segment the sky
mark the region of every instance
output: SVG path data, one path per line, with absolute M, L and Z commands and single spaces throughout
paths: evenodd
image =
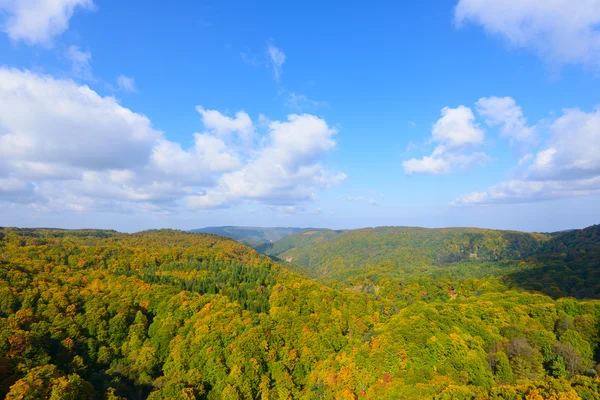
M 437 227 L 466 226 L 545 232 L 586 227 L 600 221 L 600 0 L 459 0 L 347 2 L 298 2 L 42 0 L 0 0 L 0 226 L 79 228 L 108 228 L 128 232 L 158 228 L 189 229 L 219 225 L 351 228 L 388 225 Z

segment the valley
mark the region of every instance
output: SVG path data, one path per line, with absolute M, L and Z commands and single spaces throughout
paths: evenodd
M 257 245 L 257 251 L 231 239 L 213 234 L 160 230 L 128 234 L 102 230 L 0 229 L 0 394 L 8 399 L 40 398 L 63 399 L 286 399 L 290 398 L 361 399 L 502 399 L 517 398 L 595 399 L 600 395 L 599 364 L 600 283 L 598 272 L 600 256 L 600 225 L 552 235 L 464 228 L 435 229 L 392 227 L 344 231 L 300 230 L 267 244 Z

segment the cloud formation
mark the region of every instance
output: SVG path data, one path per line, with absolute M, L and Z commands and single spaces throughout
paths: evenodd
M 194 144 L 186 149 L 178 143 L 168 140 L 162 132 L 154 128 L 149 119 L 122 106 L 112 97 L 103 97 L 88 87 L 79 85 L 72 81 L 15 69 L 0 68 L 0 155 L 0 203 L 19 204 L 44 210 L 118 210 L 143 209 L 162 212 L 182 208 L 197 209 L 226 206 L 246 201 L 255 201 L 267 205 L 299 206 L 315 198 L 317 190 L 336 184 L 346 177 L 343 173 L 330 170 L 322 164 L 324 158 L 335 146 L 334 136 L 337 132 L 323 120 L 308 114 L 290 115 L 286 121 L 270 121 L 264 135 L 245 111 L 238 111 L 233 117 L 197 106 L 205 131 L 193 134 Z
M 547 138 L 535 154 L 525 156 L 519 162 L 519 178 L 497 184 L 484 191 L 466 194 L 455 201 L 454 205 L 482 205 L 504 203 L 529 202 L 600 193 L 600 109 L 587 113 L 578 109 L 564 109 L 562 115 L 549 123 Z
M 482 26 L 486 32 L 502 37 L 512 46 L 533 49 L 545 60 L 558 64 L 579 64 L 600 67 L 600 2 L 596 0 L 577 1 L 567 0 L 459 0 L 455 10 L 455 21 L 459 27 L 469 23 Z
M 425 173 L 438 174 L 449 173 L 457 169 L 465 169 L 475 165 L 483 165 L 490 159 L 484 152 L 468 152 L 470 147 L 482 144 L 484 139 L 484 133 L 475 122 L 475 117 L 471 109 L 462 105 L 456 108 L 444 107 L 441 112 L 442 116 L 433 126 L 431 141 L 438 144 L 431 154 L 420 159 L 414 158 L 403 162 L 404 171 L 408 174 L 419 173 Z
M 337 184 L 346 178 L 345 174 L 326 169 L 318 161 L 335 147 L 334 135 L 338 132 L 329 126 L 324 120 L 308 114 L 298 115 L 294 114 L 289 116 L 287 121 L 272 121 L 268 123 L 267 145 L 259 149 L 253 157 L 241 168 L 221 176 L 216 186 L 207 190 L 204 194 L 189 197 L 186 204 L 191 208 L 213 208 L 233 204 L 245 199 L 251 199 L 265 204 L 282 205 L 292 205 L 297 202 L 306 202 L 316 198 L 315 187 L 328 187 Z
M 0 18 L 4 13 L 5 16 L 0 24 L 2 30 L 14 41 L 22 41 L 31 45 L 51 46 L 53 38 L 63 33 L 68 27 L 70 19 L 77 10 L 93 10 L 95 6 L 92 0 L 0 0 Z
M 482 98 L 477 101 L 476 106 L 478 114 L 485 118 L 485 123 L 491 127 L 501 126 L 501 132 L 504 137 L 510 138 L 511 142 L 533 142 L 537 140 L 536 129 L 527 125 L 527 121 L 524 117 L 521 107 L 516 104 L 515 100 L 510 97 L 501 97 L 491 96 L 492 97 Z

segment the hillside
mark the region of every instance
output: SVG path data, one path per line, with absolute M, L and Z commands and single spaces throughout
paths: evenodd
M 545 236 L 481 230 L 421 230 L 413 228 L 384 228 L 347 232 L 317 232 L 301 240 L 312 249 L 340 240 L 351 257 L 347 263 L 366 275 L 353 275 L 361 284 L 337 289 L 303 278 L 256 251 L 233 240 L 215 235 L 163 230 L 126 234 L 110 231 L 0 228 L 0 399 L 110 399 L 362 399 L 600 399 L 598 326 L 600 322 L 600 301 L 546 297 L 505 281 L 505 274 L 538 268 L 535 263 L 502 259 L 537 252 L 564 251 L 559 242 L 550 242 Z M 383 262 L 389 248 L 400 243 L 407 254 L 411 248 L 434 265 L 414 273 L 397 275 L 396 264 Z M 597 239 L 597 229 L 562 238 L 563 245 L 590 254 Z M 435 250 L 478 255 L 456 263 L 435 265 Z M 371 257 L 379 258 L 379 269 L 360 268 L 358 253 L 372 244 Z M 352 252 L 351 245 L 364 246 Z
M 507 277 L 530 290 L 536 290 L 557 298 L 567 296 L 582 298 L 600 298 L 600 225 L 596 225 L 583 229 L 570 231 L 554 236 L 552 239 L 544 243 L 543 247 L 532 257 L 527 260 L 530 264 L 536 265 L 536 268 L 516 272 Z
M 255 248 L 257 251 L 270 256 L 278 257 L 284 253 L 292 249 L 306 248 L 310 246 L 314 246 L 333 238 L 345 232 L 346 231 L 338 230 L 321 229 L 319 230 L 307 230 L 293 234 L 272 243 L 267 243 Z
M 381 227 L 344 231 L 329 231 L 307 237 L 306 232 L 294 234 L 280 241 L 258 248 L 263 253 L 301 265 L 325 278 L 344 278 L 361 273 L 381 263 L 391 263 L 397 267 L 411 269 L 436 265 L 441 267 L 464 260 L 489 261 L 520 259 L 533 255 L 542 248 L 543 244 L 550 239 L 549 235 L 473 228 L 454 228 L 432 229 L 409 227 Z
M 198 233 L 210 233 L 231 238 L 242 243 L 252 247 L 256 247 L 266 243 L 274 242 L 282 239 L 290 235 L 307 230 L 303 228 L 285 227 L 249 227 L 227 226 L 223 226 L 221 227 L 208 227 L 191 230 L 191 232 Z

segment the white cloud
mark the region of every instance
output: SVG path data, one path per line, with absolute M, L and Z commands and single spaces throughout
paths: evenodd
M 434 174 L 438 174 L 445 173 L 449 172 L 451 168 L 450 162 L 442 158 L 433 156 L 431 157 L 425 156 L 421 159 L 414 158 L 403 162 L 404 171 L 408 174 L 426 172 Z
M 491 160 L 484 152 L 476 152 L 469 154 L 458 154 L 444 151 L 432 154 L 431 156 L 426 156 L 421 159 L 411 159 L 404 162 L 403 165 L 405 172 L 409 174 L 416 173 L 447 174 L 457 169 L 464 170 L 474 166 L 482 166 Z
M 465 195 L 455 201 L 455 205 L 491 204 L 538 201 L 566 197 L 587 195 L 600 192 L 600 110 L 587 113 L 577 109 L 566 109 L 561 116 L 553 120 L 549 126 L 548 139 L 535 154 L 530 154 L 519 160 L 519 165 L 523 170 L 520 178 L 499 183 L 482 192 L 476 192 Z
M 336 146 L 333 137 L 337 132 L 323 120 L 308 114 L 289 116 L 287 121 L 269 121 L 267 135 L 258 141 L 251 138 L 257 132 L 249 116 L 241 110 L 233 119 L 217 111 L 198 107 L 206 132 L 193 134 L 194 144 L 185 150 L 179 143 L 170 141 L 159 131 L 153 128 L 149 119 L 122 106 L 112 97 L 102 97 L 86 86 L 81 86 L 72 81 L 14 69 L 0 68 L 0 155 L 0 202 L 7 204 L 24 204 L 39 210 L 69 210 L 74 211 L 99 210 L 123 211 L 141 209 L 159 212 L 178 210 L 186 204 L 193 208 L 224 206 L 246 201 L 257 201 L 263 204 L 297 206 L 316 198 L 316 191 L 338 183 L 346 177 L 343 173 L 332 171 L 321 165 L 322 158 Z M 249 138 L 248 147 L 237 146 L 238 138 Z
M 433 125 L 431 141 L 439 143 L 430 156 L 425 156 L 421 159 L 413 158 L 403 162 L 404 171 L 408 174 L 421 173 L 442 174 L 451 172 L 457 169 L 465 169 L 477 165 L 482 165 L 489 161 L 489 157 L 484 152 L 477 152 L 469 153 L 465 151 L 469 146 L 482 144 L 484 139 L 484 133 L 475 122 L 475 118 L 471 109 L 462 105 L 454 109 L 446 107 L 441 110 L 442 117 Z
M 255 130 L 252 120 L 245 111 L 238 111 L 235 115 L 235 119 L 227 116 L 216 110 L 206 110 L 201 106 L 197 106 L 196 109 L 201 115 L 203 124 L 207 128 L 221 137 L 228 137 L 233 134 L 238 134 L 241 140 L 247 142 L 254 138 Z
M 117 78 L 117 84 L 119 89 L 126 92 L 133 92 L 137 91 L 134 78 L 129 77 L 124 75 L 119 75 Z
M 552 163 L 554 156 L 557 151 L 553 147 L 548 149 L 544 150 L 537 153 L 534 164 L 534 168 L 537 170 L 542 170 L 548 168 Z
M 474 123 L 475 118 L 471 109 L 462 105 L 453 109 L 448 107 L 444 107 L 441 112 L 442 116 L 434 125 L 432 131 L 432 136 L 433 140 L 441 143 L 450 148 L 457 148 L 469 144 L 482 144 L 485 133 Z
M 600 1 L 596 0 L 490 0 L 459 0 L 455 10 L 455 19 L 459 27 L 469 22 L 480 25 L 488 32 L 502 37 L 514 46 L 533 49 L 548 61 L 559 64 L 570 63 L 591 65 L 596 67 L 600 66 Z
M 269 58 L 269 64 L 271 68 L 276 82 L 279 82 L 282 72 L 282 67 L 286 59 L 285 53 L 280 49 L 271 44 L 269 44 L 267 48 L 267 54 Z
M 82 51 L 78 46 L 72 45 L 65 51 L 65 55 L 72 65 L 72 71 L 75 76 L 85 80 L 92 80 L 93 78 L 90 62 L 92 57 L 91 56 L 91 52 L 87 51 Z
M 5 16 L 1 26 L 2 30 L 14 41 L 23 41 L 32 45 L 36 45 L 51 46 L 53 38 L 61 34 L 68 28 L 69 20 L 77 9 L 94 10 L 94 4 L 92 0 L 0 0 L 0 11 L 4 12 Z
M 338 131 L 329 127 L 324 120 L 308 114 L 302 115 L 289 115 L 287 121 L 271 121 L 268 128 L 268 143 L 240 169 L 223 175 L 215 188 L 208 189 L 205 194 L 189 197 L 186 202 L 190 208 L 206 208 L 221 207 L 247 199 L 255 200 L 263 203 L 287 205 L 291 203 L 308 201 L 316 198 L 316 188 L 334 185 L 345 179 L 345 174 L 331 171 L 321 165 L 319 160 L 336 146 L 333 137 Z
M 43 163 L 77 169 L 87 168 L 92 169 L 129 168 L 145 164 L 156 139 L 161 136 L 161 132 L 153 129 L 149 120 L 145 116 L 134 113 L 118 104 L 114 98 L 102 97 L 86 86 L 79 86 L 70 80 L 57 80 L 50 77 L 13 69 L 0 68 L 0 159 L 7 163 Z
M 236 153 L 230 151 L 224 141 L 217 137 L 198 133 L 194 134 L 195 144 L 193 148 L 187 151 L 181 148 L 180 144 L 166 140 L 160 140 L 152 150 L 151 161 L 151 166 L 154 167 L 155 173 L 163 173 L 171 177 L 176 177 L 181 182 L 195 184 L 205 184 L 213 182 L 213 173 L 233 170 L 241 166 L 241 162 Z
M 593 112 L 587 113 L 577 109 L 566 109 L 561 116 L 550 125 L 550 138 L 541 151 L 537 154 L 534 164 L 531 169 L 530 174 L 532 179 L 574 179 L 594 177 L 600 175 L 600 108 Z
M 511 141 L 530 142 L 537 140 L 536 129 L 527 125 L 527 121 L 524 117 L 521 107 L 516 104 L 515 100 L 510 97 L 503 97 L 503 98 L 492 96 L 493 97 L 482 98 L 478 100 L 476 104 L 478 113 L 485 118 L 485 122 L 491 127 L 502 126 L 502 135 L 511 139 Z
M 523 203 L 594 194 L 595 193 L 600 193 L 600 177 L 595 177 L 590 179 L 586 179 L 569 181 L 538 181 L 514 180 L 500 183 L 491 187 L 486 191 L 467 194 L 454 201 L 451 205 L 460 206 Z

